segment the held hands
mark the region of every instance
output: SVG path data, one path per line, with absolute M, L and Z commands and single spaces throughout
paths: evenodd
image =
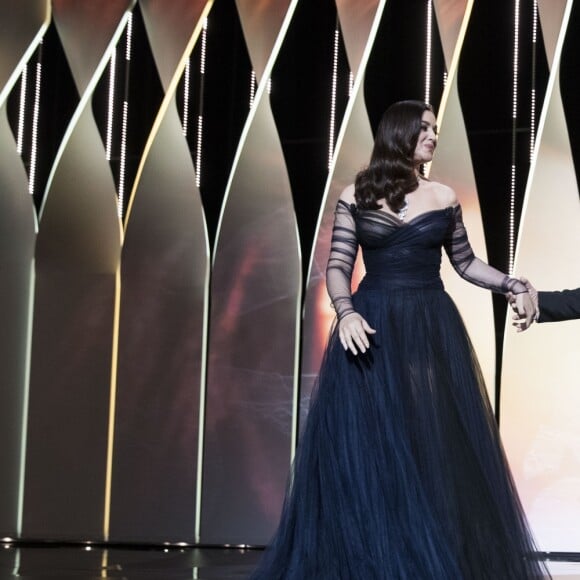
M 539 312 L 538 294 L 536 289 L 532 285 L 525 277 L 520 277 L 521 282 L 525 284 L 527 291 L 519 294 L 508 293 L 507 298 L 510 305 L 514 311 L 513 324 L 519 332 L 526 330 L 538 316 Z
M 339 334 L 340 340 L 345 351 L 350 349 L 353 355 L 357 355 L 359 351 L 364 354 L 370 346 L 370 343 L 367 334 L 375 334 L 376 330 L 372 329 L 362 316 L 355 312 L 349 314 L 339 321 Z

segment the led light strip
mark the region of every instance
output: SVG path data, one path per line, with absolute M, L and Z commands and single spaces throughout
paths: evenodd
M 27 93 L 28 71 L 28 65 L 25 65 L 22 72 L 20 82 L 19 116 L 18 120 L 17 139 L 17 152 L 22 155 L 23 147 L 23 143 L 25 120 L 26 98 Z
M 33 109 L 32 132 L 30 163 L 29 178 L 29 192 L 32 196 L 35 191 L 35 187 L 37 160 L 37 145 L 38 129 L 39 113 L 42 73 L 42 57 L 43 39 L 39 42 L 38 56 L 36 66 L 35 91 Z
M 251 109 L 253 106 L 255 97 L 256 87 L 256 76 L 255 71 L 251 71 L 250 86 L 250 95 L 249 108 Z
M 106 159 L 110 162 L 112 153 L 111 151 L 112 147 L 112 137 L 114 118 L 114 105 L 116 73 L 116 48 L 112 53 L 109 65 L 109 84 L 108 105 L 107 122 L 106 145 Z
M 518 89 L 519 65 L 519 47 L 520 5 L 519 0 L 515 0 L 514 5 L 514 29 L 513 52 L 513 71 L 512 94 L 512 158 L 510 182 L 509 224 L 509 263 L 508 270 L 509 274 L 513 274 L 515 245 L 515 205 L 516 183 L 517 174 L 516 167 L 516 141 L 517 137 Z
M 183 105 L 182 128 L 182 134 L 187 137 L 188 133 L 189 117 L 190 86 L 190 72 L 191 60 L 192 59 L 188 58 L 185 66 L 184 77 L 184 94 Z
M 197 128 L 196 150 L 195 173 L 195 178 L 196 186 L 199 188 L 201 184 L 202 166 L 203 135 L 204 119 L 203 113 L 205 78 L 207 46 L 207 37 L 208 17 L 203 19 L 203 26 L 201 34 L 200 69 L 199 110 L 198 109 Z
M 330 171 L 334 152 L 335 130 L 336 106 L 337 80 L 338 74 L 338 54 L 340 35 L 338 24 L 338 17 L 337 15 L 334 34 L 333 59 L 331 93 L 330 111 L 329 132 L 328 157 L 328 168 Z
M 122 219 L 124 206 L 125 190 L 126 154 L 127 138 L 128 111 L 129 107 L 128 98 L 128 84 L 131 56 L 132 34 L 132 14 L 130 13 L 127 21 L 126 40 L 126 48 L 125 63 L 126 67 L 125 86 L 125 92 L 123 104 L 120 157 L 119 183 L 118 190 L 118 214 Z
M 432 0 L 427 0 L 427 12 L 426 35 L 426 49 L 425 72 L 425 97 L 424 99 L 426 103 L 430 103 L 431 81 L 431 71 L 432 49 Z
M 537 0 L 533 0 L 532 33 L 532 63 L 531 84 L 530 107 L 530 162 L 532 159 L 535 143 L 536 108 L 536 66 L 537 44 L 538 14 L 538 5 Z

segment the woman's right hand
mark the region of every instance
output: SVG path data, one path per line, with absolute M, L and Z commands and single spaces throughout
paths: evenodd
M 364 354 L 370 346 L 370 343 L 367 334 L 376 334 L 376 330 L 372 329 L 363 317 L 355 312 L 349 314 L 339 321 L 339 334 L 340 340 L 345 351 L 350 349 L 353 354 L 357 355 L 359 351 Z

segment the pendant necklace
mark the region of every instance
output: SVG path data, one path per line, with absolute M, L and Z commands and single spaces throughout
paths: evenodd
M 405 196 L 404 201 L 402 207 L 398 210 L 397 215 L 399 219 L 399 220 L 404 221 L 405 218 L 407 213 L 409 202 L 408 204 L 407 196 Z

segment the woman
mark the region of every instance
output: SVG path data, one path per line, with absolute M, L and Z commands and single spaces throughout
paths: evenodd
M 322 364 L 313 401 L 297 454 L 279 527 L 253 578 L 273 580 L 384 580 L 388 579 L 429 580 L 518 580 L 545 577 L 542 565 L 533 558 L 534 547 L 507 465 L 478 364 L 457 309 L 443 288 L 439 273 L 442 245 L 462 278 L 494 291 L 516 295 L 517 307 L 525 316 L 523 327 L 530 323 L 535 312 L 525 286 L 475 258 L 469 245 L 455 194 L 449 187 L 423 179 L 419 167 L 432 158 L 437 138 L 436 119 L 430 106 L 417 101 L 403 101 L 390 107 L 381 120 L 369 167 L 358 174 L 355 183 L 343 192 L 337 205 L 326 283 L 338 318 Z M 363 252 L 366 274 L 354 296 L 350 293 L 351 276 L 359 244 Z

